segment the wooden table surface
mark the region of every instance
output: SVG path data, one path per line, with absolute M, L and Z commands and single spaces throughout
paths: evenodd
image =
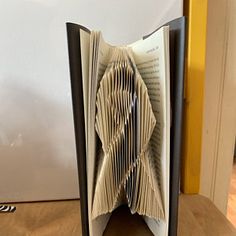
M 41 202 L 33 203 L 22 203 L 14 204 L 18 209 L 13 213 L 0 213 L 0 235 L 4 236 L 74 236 L 81 235 L 80 210 L 79 200 L 72 200 L 68 201 Z M 178 236 L 232 236 L 236 236 L 236 231 L 232 224 L 217 209 L 207 198 L 197 195 L 181 195 L 179 203 L 179 219 Z M 107 236 L 123 236 L 144 236 L 152 235 L 140 216 L 130 214 L 127 208 L 122 207 L 114 212 L 109 222 L 104 235 Z

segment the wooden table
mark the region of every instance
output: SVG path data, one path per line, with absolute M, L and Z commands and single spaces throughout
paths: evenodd
M 14 204 L 17 208 L 16 212 L 7 214 L 2 212 L 0 215 L 0 235 L 4 236 L 74 236 L 81 235 L 80 211 L 79 200 L 72 200 L 68 201 L 41 202 L 33 203 L 22 203 Z M 225 217 L 207 198 L 197 195 L 181 195 L 179 203 L 179 219 L 178 236 L 231 236 L 236 235 L 236 230 Z M 142 218 L 137 215 L 133 216 L 124 207 L 114 212 L 109 222 L 106 230 L 104 234 L 106 236 L 123 236 L 141 236 L 152 235 L 142 219 Z

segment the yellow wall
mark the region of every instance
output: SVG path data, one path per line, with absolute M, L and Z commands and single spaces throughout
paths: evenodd
M 207 0 L 186 0 L 184 12 L 187 17 L 188 30 L 187 35 L 186 71 L 185 86 L 185 104 L 184 111 L 183 148 L 181 188 L 184 193 L 199 193 L 200 173 L 201 150 L 202 134 L 202 130 L 204 91 L 205 69 L 206 32 L 207 16 Z

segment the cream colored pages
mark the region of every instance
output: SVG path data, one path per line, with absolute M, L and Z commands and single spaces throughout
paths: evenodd
M 136 213 L 147 216 L 156 220 L 164 219 L 164 211 L 155 166 L 155 161 L 150 142 L 156 123 L 156 119 L 152 110 L 152 106 L 150 102 L 147 88 L 138 71 L 128 48 L 122 48 L 116 47 L 113 52 L 106 70 L 100 82 L 96 100 L 96 119 L 95 124 L 96 130 L 102 144 L 101 148 L 103 153 L 100 157 L 95 186 L 92 213 L 92 218 L 96 219 L 105 214 L 112 212 L 115 208 L 124 203 L 127 203 L 132 213 Z
M 84 112 L 85 125 L 86 151 L 87 154 L 87 146 L 88 120 L 88 96 L 89 90 L 88 92 L 89 84 L 89 60 L 90 52 L 89 54 L 90 46 L 90 33 L 87 32 L 82 29 L 80 29 L 80 42 L 81 54 L 82 74 L 83 92 Z
M 99 32 L 92 32 L 90 38 L 89 80 L 88 85 L 87 105 L 88 109 L 87 116 L 87 173 L 89 224 L 90 235 L 95 236 L 102 235 L 112 211 L 122 204 L 127 204 L 131 212 L 143 215 L 148 226 L 155 235 L 168 235 L 169 189 L 169 155 L 170 109 L 169 86 L 169 50 L 168 27 L 163 27 L 147 39 L 139 41 L 127 47 L 112 47 L 104 42 Z
M 97 137 L 94 124 L 95 124 L 95 115 L 96 107 L 95 103 L 98 86 L 102 76 L 104 73 L 110 57 L 111 46 L 105 43 L 101 36 L 101 33 L 92 31 L 90 37 L 90 49 L 89 68 L 88 99 L 88 122 L 87 137 L 88 141 L 87 148 L 87 180 L 88 202 L 89 230 L 91 236 L 97 236 L 102 235 L 104 230 L 109 219 L 109 215 L 100 218 L 93 221 L 91 215 L 92 209 L 92 203 L 94 188 L 94 179 L 97 162 L 98 157 L 97 148 Z
M 163 27 L 145 40 L 141 40 L 131 45 L 130 46 L 133 52 L 133 56 L 137 67 L 148 89 L 148 92 L 152 106 L 153 111 L 157 122 L 150 141 L 151 141 L 152 148 L 156 163 L 155 164 L 157 177 L 160 184 L 162 199 L 165 209 L 165 220 L 161 220 L 157 221 L 147 217 L 145 219 L 149 227 L 155 235 L 168 235 L 168 223 L 169 201 L 169 167 L 170 125 L 170 103 L 169 80 L 169 47 L 169 27 Z

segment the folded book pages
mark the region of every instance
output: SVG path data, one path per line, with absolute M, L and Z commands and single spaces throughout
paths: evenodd
M 140 40 L 130 45 L 120 46 L 112 46 L 104 41 L 101 32 L 94 31 L 86 32 L 81 28 L 80 33 L 82 77 L 86 148 L 88 215 L 88 220 L 91 236 L 97 236 L 102 235 L 114 209 L 123 204 L 127 205 L 132 213 L 142 215 L 151 232 L 155 235 L 167 235 L 168 231 L 169 197 L 169 160 L 170 106 L 169 81 L 169 29 L 166 25 L 145 40 Z
M 113 211 L 121 205 L 126 204 L 129 208 L 131 213 L 139 213 L 154 236 L 176 236 L 177 228 L 179 181 L 179 163 L 180 163 L 183 92 L 185 33 L 185 18 L 181 17 L 168 23 L 154 32 L 131 44 L 122 46 L 112 46 L 103 40 L 101 32 L 91 31 L 80 25 L 72 23 L 67 23 L 73 110 L 74 117 L 80 191 L 82 228 L 84 236 L 100 236 L 104 233 Z M 170 101 L 172 108 L 172 117 L 170 123 Z
M 164 219 L 164 211 L 157 174 L 156 162 L 153 155 L 150 141 L 156 123 L 156 119 L 152 110 L 147 88 L 136 66 L 133 58 L 131 49 L 127 47 L 117 47 L 112 50 L 111 56 L 104 74 L 98 85 L 98 89 L 96 99 L 96 115 L 95 128 L 101 142 L 101 150 L 98 151 L 99 154 L 92 210 L 92 219 L 104 214 L 111 213 L 114 209 L 123 204 L 127 204 L 132 213 L 136 213 L 150 217 L 157 220 Z
M 172 21 L 132 44 L 121 47 L 111 46 L 103 40 L 100 32 L 90 31 L 83 26 L 67 22 L 68 43 L 75 133 L 80 193 L 82 228 L 83 236 L 101 236 L 105 231 L 108 223 L 114 209 L 123 204 L 127 205 L 132 213 L 137 213 L 141 215 L 151 232 L 156 236 L 176 236 L 177 230 L 179 183 L 179 173 L 181 150 L 181 136 L 182 122 L 184 67 L 185 29 L 186 17 L 181 17 Z M 170 126 L 170 101 L 172 109 L 172 117 Z

